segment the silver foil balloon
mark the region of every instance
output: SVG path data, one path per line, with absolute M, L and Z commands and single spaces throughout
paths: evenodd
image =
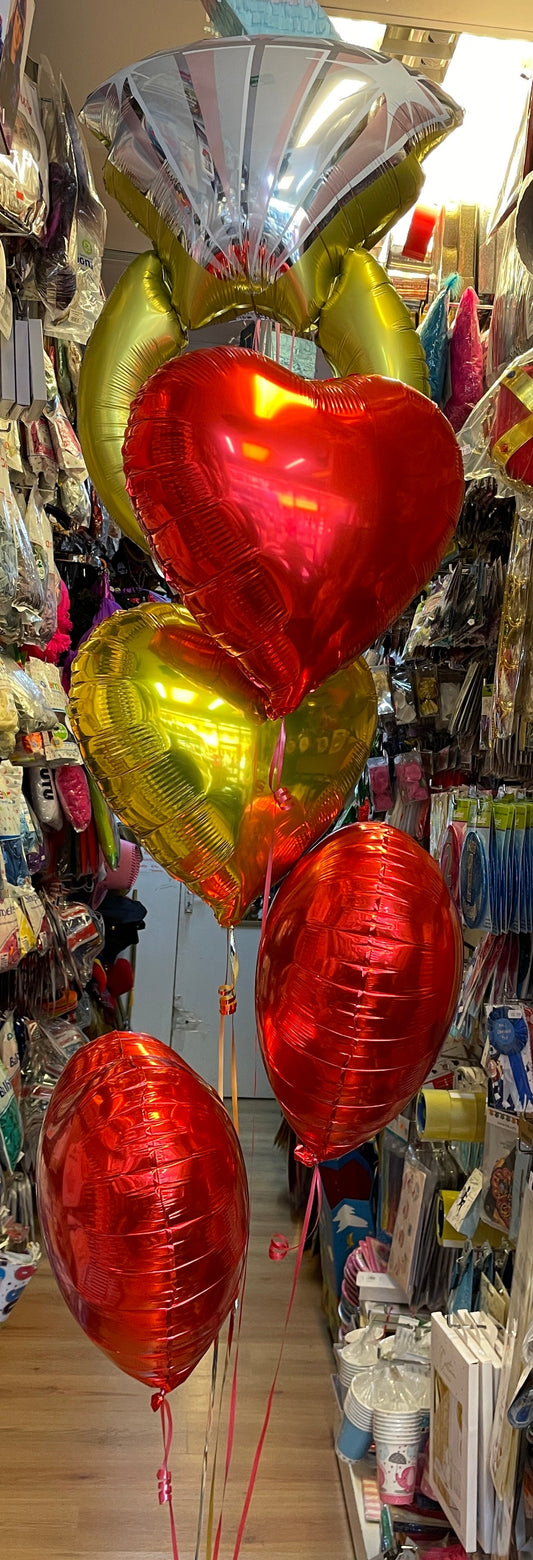
M 443 91 L 394 60 L 360 47 L 350 47 L 339 40 L 244 36 L 218 39 L 155 55 L 118 72 L 88 98 L 81 117 L 109 149 L 108 164 L 151 204 L 194 261 L 221 280 L 240 277 L 261 291 L 300 260 L 310 245 L 354 196 L 359 196 L 366 232 L 353 235 L 352 242 L 373 242 L 398 216 L 397 202 L 390 211 L 374 210 L 371 191 L 375 181 L 414 153 L 417 162 L 462 119 L 461 111 Z

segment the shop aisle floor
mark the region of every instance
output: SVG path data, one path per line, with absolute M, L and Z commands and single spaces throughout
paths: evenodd
M 0 1334 L 0 1432 L 3 1464 L 2 1551 L 14 1560 L 170 1560 L 167 1509 L 158 1507 L 156 1471 L 161 1461 L 160 1423 L 150 1410 L 149 1391 L 122 1374 L 87 1340 L 65 1308 L 45 1261 Z M 331 1350 L 321 1309 L 318 1260 L 305 1256 L 263 1459 L 241 1554 L 243 1560 L 352 1560 L 352 1550 L 331 1438 Z M 281 1263 L 268 1260 L 271 1235 L 284 1231 L 294 1243 L 298 1235 L 288 1213 L 284 1156 L 272 1145 L 280 1115 L 274 1101 L 242 1104 L 241 1133 L 251 1181 L 253 1207 L 249 1272 L 240 1357 L 237 1433 L 220 1560 L 231 1560 L 238 1518 L 275 1364 L 295 1260 L 293 1252 Z M 172 1398 L 175 1432 L 171 1460 L 180 1560 L 193 1560 L 211 1356 Z M 251 1161 L 252 1120 L 255 1115 L 255 1150 Z

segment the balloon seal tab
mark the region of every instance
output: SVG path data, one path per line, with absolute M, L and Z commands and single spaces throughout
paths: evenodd
M 162 1389 L 152 1395 L 151 1400 L 151 1407 L 154 1412 L 158 1412 L 162 1407 L 166 1398 L 166 1393 L 164 1389 Z
M 294 1156 L 297 1161 L 308 1167 L 316 1167 L 317 1163 L 316 1156 L 302 1144 L 298 1144 L 294 1151 Z
M 218 987 L 219 1005 L 220 1016 L 224 1017 L 234 1015 L 237 1009 L 237 1001 L 235 985 L 230 983 L 223 984 Z

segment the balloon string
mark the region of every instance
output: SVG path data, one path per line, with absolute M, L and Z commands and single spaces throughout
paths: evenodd
M 226 1346 L 226 1350 L 217 1417 L 217 1422 L 211 1478 L 206 1537 L 206 1560 L 211 1560 L 213 1537 L 215 1489 L 219 1446 L 222 1408 L 223 1404 L 228 1371 L 233 1345 L 238 1302 L 236 1302 L 231 1313 Z M 199 1524 L 197 1549 L 194 1560 L 198 1560 L 200 1537 L 200 1526 Z
M 255 326 L 252 346 L 252 350 L 258 353 L 260 349 L 261 327 L 261 321 L 258 317 L 256 321 Z
M 265 1416 L 253 1460 L 251 1472 L 237 1534 L 232 1560 L 238 1560 L 258 1473 L 265 1440 L 268 1429 L 287 1334 L 295 1297 L 297 1284 L 301 1268 L 316 1193 L 320 1196 L 320 1181 L 318 1167 L 315 1163 L 298 1249 L 291 1289 L 276 1366 L 267 1401 Z
M 286 1236 L 282 1234 L 276 1234 L 271 1239 L 269 1247 L 269 1258 L 274 1261 L 282 1261 L 291 1251 L 297 1251 L 299 1242 L 291 1246 Z M 311 1230 L 309 1232 L 309 1237 L 313 1236 L 317 1230 L 320 1218 L 322 1199 L 322 1185 L 319 1177 L 318 1179 L 317 1186 L 317 1215 Z
M 159 1392 L 152 1395 L 151 1404 L 153 1411 L 160 1410 L 163 1442 L 163 1463 L 157 1472 L 159 1504 L 168 1504 L 172 1547 L 172 1560 L 179 1560 L 178 1543 L 173 1509 L 172 1488 L 172 1476 L 168 1466 L 168 1461 L 172 1444 L 173 1432 L 172 1413 L 164 1392 Z
M 286 797 L 280 786 L 286 743 L 286 735 L 285 720 L 283 719 L 270 766 L 269 775 L 269 786 L 273 793 L 276 803 L 280 806 L 285 805 Z M 260 948 L 266 932 L 266 925 L 272 881 L 276 817 L 274 823 L 270 845 L 265 881 L 260 941 Z
M 295 343 L 295 332 L 293 332 L 291 342 L 289 357 L 289 362 L 288 366 L 290 371 L 292 371 L 293 366 Z
M 238 1083 L 236 1047 L 234 1015 L 232 1015 L 231 1022 L 231 1079 L 233 1124 L 238 1135 L 239 1133 Z
M 212 1560 L 217 1560 L 221 1541 L 226 1493 L 233 1451 L 237 1404 L 237 1388 L 240 1342 L 247 1275 L 247 1254 L 239 1302 L 239 1320 L 236 1349 L 233 1372 L 227 1433 L 224 1478 L 220 1510 L 215 1539 L 215 1545 Z M 206 1548 L 206 1560 L 211 1560 L 212 1526 L 212 1509 L 214 1498 L 214 1468 L 211 1492 L 210 1511 L 210 1521 L 208 1531 L 208 1542 Z
M 219 1352 L 219 1334 L 214 1343 L 210 1388 L 202 1464 L 202 1469 L 195 1555 L 195 1560 L 199 1560 L 207 1479 L 208 1457 L 215 1402 Z

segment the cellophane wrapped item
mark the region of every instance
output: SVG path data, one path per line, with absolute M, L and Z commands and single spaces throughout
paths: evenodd
M 0 699 L 3 691 L 12 697 L 17 712 L 18 730 L 24 733 L 52 730 L 59 724 L 57 714 L 45 700 L 40 690 L 32 679 L 14 660 L 0 652 Z
M 533 277 L 521 261 L 515 241 L 514 216 L 508 220 L 499 272 L 490 328 L 487 361 L 487 382 L 492 384 L 512 360 L 533 346 Z
M 478 299 L 474 288 L 467 288 L 462 295 L 457 311 L 449 347 L 450 365 L 451 395 L 444 408 L 445 413 L 456 432 L 460 430 L 472 410 L 482 398 L 484 389 L 483 368 L 483 354 L 478 317 Z
M 533 410 L 533 346 L 512 362 L 502 373 L 470 415 L 462 428 L 459 438 L 466 478 L 498 477 L 508 488 L 533 496 L 533 425 L 531 421 Z
M 57 631 L 58 607 L 60 596 L 60 577 L 54 560 L 53 537 L 52 528 L 37 485 L 33 485 L 29 495 L 26 510 L 26 524 L 43 589 L 44 599 L 36 632 L 31 641 L 41 649 L 45 649 Z
M 528 647 L 527 624 L 533 566 L 533 491 L 529 496 L 517 495 L 515 518 L 508 564 L 495 670 L 490 732 L 491 742 L 510 737 L 513 732 L 515 716 L 518 712 L 517 698 Z
M 43 56 L 39 69 L 38 84 L 42 123 L 47 146 L 49 166 L 49 212 L 47 224 L 36 259 L 36 283 L 38 295 L 47 310 L 47 328 L 51 331 L 66 313 L 75 295 L 77 280 L 77 235 L 76 210 L 78 190 L 75 157 L 68 126 L 62 110 L 60 90 L 48 60 Z
M 86 344 L 103 307 L 104 297 L 101 286 L 101 272 L 107 221 L 105 209 L 97 194 L 86 145 L 64 83 L 61 81 L 61 104 L 74 155 L 77 180 L 77 208 L 76 212 L 77 256 L 76 285 L 74 297 L 66 315 L 56 326 L 54 334 L 69 338 L 78 343 Z
M 42 240 L 47 219 L 49 197 L 48 174 L 48 156 L 41 122 L 38 92 L 32 81 L 25 75 L 22 82 L 22 89 L 15 123 L 12 148 L 10 154 L 0 154 L 0 230 Z

